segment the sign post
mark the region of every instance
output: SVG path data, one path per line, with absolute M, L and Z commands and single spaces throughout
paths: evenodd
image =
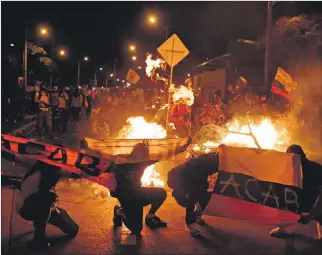
M 169 124 L 169 112 L 171 96 L 170 95 L 170 90 L 169 90 L 172 83 L 173 77 L 173 72 L 174 66 L 175 66 L 186 57 L 189 53 L 189 51 L 180 39 L 176 34 L 173 34 L 170 38 L 165 41 L 157 50 L 158 52 L 165 60 L 169 65 L 171 69 L 170 72 L 170 76 L 168 84 L 168 103 L 169 107 L 167 108 L 166 125 L 166 129 L 168 132 Z

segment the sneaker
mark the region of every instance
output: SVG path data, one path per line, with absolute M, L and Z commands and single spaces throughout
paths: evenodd
M 114 226 L 119 227 L 121 227 L 123 223 L 122 221 L 122 217 L 119 215 L 117 213 L 118 209 L 120 212 L 121 208 L 122 207 L 116 206 L 114 208 L 114 213 L 113 220 Z
M 270 232 L 270 234 L 272 237 L 281 238 L 290 236 L 290 234 L 286 232 L 283 228 L 279 227 L 275 228 Z
M 186 228 L 186 230 L 188 230 L 190 235 L 193 236 L 198 236 L 200 235 L 200 231 L 199 226 L 197 223 L 193 223 L 189 225 Z
M 154 215 L 155 216 L 151 217 L 146 216 L 145 221 L 146 225 L 153 229 L 158 228 L 167 227 L 167 223 L 166 222 L 162 220 L 158 217 Z
M 47 239 L 45 238 L 34 238 L 33 240 L 28 243 L 29 248 L 30 248 L 34 250 L 45 250 L 51 247 L 51 246 Z
M 196 223 L 201 226 L 202 226 L 206 225 L 206 223 L 204 219 L 203 220 L 202 216 L 196 216 Z

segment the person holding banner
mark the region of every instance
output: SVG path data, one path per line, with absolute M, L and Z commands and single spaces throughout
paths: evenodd
M 32 221 L 34 229 L 34 238 L 31 243 L 31 248 L 40 249 L 45 249 L 50 247 L 50 244 L 47 239 L 45 234 L 46 226 L 48 223 L 60 229 L 71 238 L 73 238 L 78 234 L 79 228 L 78 224 L 73 220 L 65 210 L 57 206 L 58 198 L 54 188 L 63 173 L 61 168 L 41 161 L 38 161 L 28 172 L 22 181 L 19 195 L 17 203 L 17 211 L 22 218 L 28 221 Z M 66 173 L 70 175 L 70 171 Z
M 301 213 L 303 213 L 300 218 L 298 222 L 304 224 L 308 224 L 312 220 L 316 220 L 317 222 L 318 239 L 322 239 L 322 232 L 321 228 L 322 224 L 322 166 L 318 163 L 310 160 L 306 158 L 306 155 L 300 145 L 291 145 L 286 152 L 295 154 L 300 155 L 301 159 L 303 179 L 302 188 L 302 195 L 299 201 Z M 277 227 L 270 232 L 271 236 L 279 238 L 284 236 L 288 236 L 289 234 L 286 228 L 281 227 Z
M 200 232 L 199 225 L 204 225 L 205 221 L 202 217 L 202 212 L 207 205 L 211 196 L 211 192 L 208 192 L 209 186 L 208 177 L 218 172 L 219 160 L 218 153 L 203 154 L 197 158 L 193 158 L 174 168 L 168 173 L 168 178 L 167 183 L 169 187 L 173 189 L 172 195 L 180 206 L 185 207 L 186 211 L 186 217 L 185 217 L 187 229 L 191 236 L 199 236 Z
M 149 158 L 149 151 L 146 144 L 139 143 L 134 147 L 132 152 L 125 160 L 125 162 L 133 162 L 145 159 L 148 161 L 135 163 L 117 164 L 115 171 L 115 175 L 117 183 L 117 187 L 115 191 L 111 191 L 111 195 L 119 200 L 121 207 L 117 206 L 114 207 L 114 213 L 113 222 L 115 226 L 119 227 L 124 223 L 127 228 L 133 233 L 131 234 L 139 235 L 142 229 L 143 211 L 143 207 L 151 204 L 151 207 L 145 219 L 146 225 L 153 229 L 164 227 L 167 227 L 167 223 L 155 215 L 157 211 L 163 204 L 167 196 L 166 191 L 162 188 L 147 188 L 141 186 L 141 178 L 146 167 L 156 162 L 147 159 Z

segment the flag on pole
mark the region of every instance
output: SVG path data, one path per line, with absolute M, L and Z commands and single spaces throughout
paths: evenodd
M 285 91 L 290 92 L 296 89 L 298 85 L 292 78 L 290 74 L 288 74 L 285 70 L 280 67 L 278 67 L 275 77 L 275 80 L 280 83 L 284 87 Z
M 209 202 L 204 211 L 205 215 L 248 220 L 266 224 L 285 224 L 296 223 L 299 217 L 299 200 L 302 189 L 302 172 L 300 158 L 298 155 L 279 152 L 275 151 L 254 149 L 250 148 L 240 148 L 221 145 L 218 150 L 219 156 L 219 171 L 208 180 L 212 186 L 212 195 Z
M 140 76 L 134 71 L 131 69 L 130 68 L 127 74 L 126 79 L 129 82 L 133 84 L 135 84 L 140 80 Z

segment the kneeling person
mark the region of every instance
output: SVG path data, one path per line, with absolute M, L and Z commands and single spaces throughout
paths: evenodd
M 146 225 L 153 229 L 163 227 L 167 227 L 167 223 L 155 215 L 157 211 L 163 204 L 167 196 L 167 194 L 165 190 L 161 188 L 149 188 L 141 187 L 141 178 L 146 167 L 156 162 L 154 161 L 150 161 L 143 163 L 132 163 L 118 164 L 114 170 L 117 183 L 117 187 L 115 191 L 110 194 L 119 200 L 121 207 L 115 205 L 113 221 L 115 226 L 122 226 L 122 222 L 133 234 L 140 234 L 142 229 L 143 213 L 143 206 L 152 205 L 145 219 Z M 148 156 L 148 150 L 145 144 L 138 144 L 134 149 L 130 157 L 130 158 L 138 152 Z
M 176 167 L 171 170 L 168 175 L 168 186 L 174 190 L 172 194 L 180 206 L 186 207 L 186 216 L 185 218 L 188 231 L 190 235 L 195 236 L 200 235 L 199 225 L 204 225 L 205 223 L 202 217 L 202 212 L 208 204 L 211 194 L 208 190 L 209 185 L 208 180 L 208 176 L 218 172 L 218 153 L 212 153 L 208 154 L 202 155 L 197 158 L 192 158 L 183 164 Z
M 31 169 L 23 179 L 21 184 L 19 201 L 17 205 L 17 211 L 23 219 L 33 222 L 34 232 L 34 238 L 32 244 L 35 248 L 46 248 L 51 247 L 46 238 L 45 231 L 47 223 L 51 224 L 59 228 L 71 238 L 73 238 L 78 234 L 79 228 L 78 224 L 71 218 L 65 210 L 57 206 L 58 197 L 54 189 L 61 176 L 61 168 L 38 161 Z
M 299 223 L 306 224 L 312 220 L 316 220 L 317 222 L 318 239 L 322 239 L 322 232 L 321 228 L 322 224 L 322 167 L 319 163 L 308 160 L 302 148 L 298 145 L 291 145 L 286 152 L 289 153 L 293 153 L 301 156 L 302 172 L 303 174 L 302 195 L 300 198 L 300 207 L 301 213 L 305 213 L 299 218 Z M 278 237 L 288 236 L 289 234 L 286 229 L 281 227 L 277 227 L 271 231 L 270 235 L 274 237 Z

